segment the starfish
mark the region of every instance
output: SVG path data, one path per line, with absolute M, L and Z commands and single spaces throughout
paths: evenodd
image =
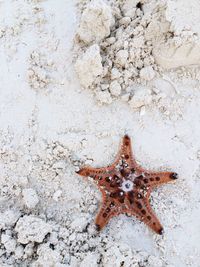
M 77 172 L 79 175 L 93 178 L 97 184 L 102 194 L 102 203 L 95 222 L 98 231 L 100 231 L 109 221 L 112 217 L 121 214 L 125 214 L 134 216 L 147 225 L 155 232 L 160 235 L 163 234 L 163 228 L 150 205 L 150 200 L 149 200 L 151 191 L 156 187 L 163 184 L 174 180 L 178 178 L 177 172 L 155 172 L 146 170 L 140 166 L 139 166 L 134 157 L 131 146 L 131 141 L 128 135 L 125 135 L 115 161 L 109 166 L 101 168 L 94 168 L 87 166 L 84 167 Z

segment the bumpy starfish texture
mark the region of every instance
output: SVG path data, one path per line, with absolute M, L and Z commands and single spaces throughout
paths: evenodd
M 83 176 L 88 176 L 93 178 L 97 184 L 102 194 L 103 201 L 95 221 L 97 230 L 101 230 L 109 221 L 113 217 L 123 213 L 134 216 L 147 225 L 158 234 L 163 234 L 163 227 L 154 213 L 150 205 L 149 199 L 151 191 L 156 187 L 160 185 L 177 179 L 177 173 L 171 172 L 154 172 L 146 170 L 137 164 L 132 152 L 131 141 L 127 134 L 123 138 L 122 144 L 114 163 L 107 167 L 99 168 L 85 167 L 79 170 L 77 173 Z

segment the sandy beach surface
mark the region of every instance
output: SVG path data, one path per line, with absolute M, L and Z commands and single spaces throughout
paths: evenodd
M 62 0 L 0 0 L 0 230 L 0 266 L 67 267 L 199 267 L 200 263 L 200 84 L 200 2 L 196 0 L 146 0 L 142 1 L 132 0 L 84 0 L 80 1 Z M 131 137 L 134 154 L 138 163 L 149 170 L 161 171 L 170 170 L 178 173 L 179 178 L 176 182 L 163 185 L 152 192 L 150 202 L 164 228 L 164 235 L 157 235 L 134 217 L 120 215 L 112 219 L 100 233 L 96 231 L 94 222 L 101 200 L 101 195 L 93 180 L 78 176 L 75 172 L 84 165 L 102 167 L 112 163 L 116 155 L 122 138 L 125 133 Z

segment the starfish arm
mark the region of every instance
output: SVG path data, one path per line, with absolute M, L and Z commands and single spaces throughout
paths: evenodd
M 133 155 L 132 151 L 131 140 L 129 136 L 127 135 L 125 135 L 122 140 L 122 143 L 118 153 L 115 161 L 115 165 L 125 165 L 126 169 L 130 169 L 138 167 L 137 166 L 137 164 Z
M 146 215 L 142 220 L 145 224 L 149 226 L 155 233 L 162 235 L 163 233 L 163 228 L 160 222 L 155 214 L 151 208 L 149 207 L 147 210 Z
M 163 233 L 163 227 L 151 207 L 148 200 L 146 200 L 145 202 L 146 206 L 145 204 L 146 209 L 146 213 L 144 219 L 144 223 L 148 225 L 152 230 L 158 234 L 162 235 Z
M 144 179 L 143 179 L 147 186 L 151 187 L 149 188 L 154 188 L 162 184 L 164 184 L 173 181 L 178 178 L 178 177 L 177 173 L 173 172 L 152 172 L 148 173 Z
M 95 223 L 98 231 L 102 230 L 108 223 L 112 217 L 116 216 L 119 213 L 115 205 L 117 205 L 114 202 L 107 200 L 108 201 L 104 202 L 99 211 L 96 217 Z
M 141 201 L 137 201 L 131 211 L 129 210 L 126 212 L 128 213 L 135 216 L 141 221 L 151 228 L 156 233 L 161 235 L 163 232 L 163 228 L 161 224 L 151 207 L 149 203 L 149 201 L 145 200 Z
M 88 166 L 86 166 L 82 168 L 78 171 L 77 170 L 77 174 L 81 175 L 82 176 L 88 177 L 88 176 L 93 178 L 93 179 L 98 181 L 103 179 L 105 177 L 110 175 L 111 173 L 112 175 L 113 169 L 112 164 L 111 166 L 100 168 L 95 168 Z

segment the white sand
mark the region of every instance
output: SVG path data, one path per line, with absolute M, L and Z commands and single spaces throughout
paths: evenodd
M 159 19 L 159 29 L 168 35 L 163 28 L 170 26 L 176 37 L 171 36 L 165 42 L 160 38 L 163 48 L 162 53 L 157 54 L 157 46 L 150 50 L 156 55 L 166 56 L 152 64 L 148 53 L 141 58 L 153 68 L 141 70 L 141 77 L 135 74 L 136 83 L 130 88 L 124 73 L 122 84 L 115 68 L 111 76 L 121 85 L 121 90 L 102 86 L 105 77 L 97 77 L 92 88 L 82 88 L 75 71 L 73 61 L 85 51 L 87 45 L 76 43 L 74 48 L 73 42 L 80 20 L 80 10 L 85 8 L 84 4 L 79 5 L 79 10 L 75 5 L 75 1 L 66 0 L 26 1 L 21 0 L 15 1 L 0 1 L 0 230 L 0 266 L 35 266 L 108 267 L 132 266 L 171 267 L 198 267 L 200 254 L 200 194 L 200 137 L 200 75 L 198 66 L 188 66 L 194 63 L 194 53 L 187 54 L 184 49 L 169 60 L 168 47 L 184 46 L 188 41 L 190 45 L 199 45 L 199 3 L 195 0 L 191 0 L 190 14 L 188 11 L 188 1 L 173 0 L 147 2 L 144 6 L 149 12 L 160 2 L 165 2 L 164 12 L 167 22 Z M 121 215 L 113 219 L 101 233 L 97 234 L 94 228 L 94 220 L 101 197 L 94 183 L 78 176 L 75 171 L 84 164 L 95 166 L 105 166 L 113 160 L 117 152 L 120 141 L 125 132 L 133 139 L 133 147 L 138 161 L 142 166 L 154 170 L 172 170 L 178 173 L 180 178 L 173 184 L 164 185 L 153 192 L 151 203 L 164 227 L 164 236 L 158 236 L 133 217 Z M 129 0 L 123 10 L 125 16 L 134 16 L 129 10 Z M 180 56 L 184 59 L 180 65 L 187 66 L 175 70 L 170 68 L 179 65 Z M 141 34 L 148 38 L 153 34 L 144 28 Z M 99 38 L 105 38 L 110 33 L 108 28 L 106 33 Z M 183 10 L 176 16 L 176 8 Z M 157 35 L 156 23 L 152 27 Z M 152 25 L 157 19 L 151 18 Z M 122 23 L 128 23 L 126 18 Z

